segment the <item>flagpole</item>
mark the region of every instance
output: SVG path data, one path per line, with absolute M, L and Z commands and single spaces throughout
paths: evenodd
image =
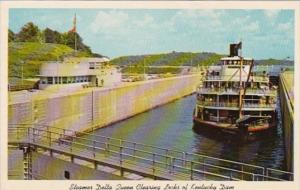
M 74 43 L 75 47 L 75 53 L 77 50 L 77 38 L 76 31 L 77 33 L 76 26 L 76 14 L 75 12 L 74 22 L 73 20 L 74 24 L 73 22 L 74 27 L 73 25 L 75 32 L 74 30 L 75 40 L 75 45 Z
M 76 53 L 77 49 L 77 41 L 76 30 L 74 33 L 75 41 L 75 45 L 74 43 L 75 46 L 74 48 Z

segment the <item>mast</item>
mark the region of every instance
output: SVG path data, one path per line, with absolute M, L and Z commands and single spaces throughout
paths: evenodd
M 244 96 L 245 98 L 247 88 L 246 85 L 249 81 L 253 66 L 254 66 L 253 60 L 252 59 L 250 66 L 249 71 L 245 85 L 243 92 L 243 94 L 241 98 L 244 99 Z M 241 119 L 242 116 L 242 112 L 243 102 L 242 100 L 240 107 L 239 108 L 239 113 Z
M 243 58 L 241 54 L 240 58 L 241 56 L 240 71 L 240 83 L 239 100 L 239 119 L 241 119 L 243 115 L 242 112 L 242 110 L 244 103 L 243 99 L 245 98 L 247 87 L 247 85 L 249 81 L 253 66 L 254 65 L 253 60 L 251 61 L 249 71 L 246 82 L 245 83 L 243 88 L 242 81 L 242 73 L 241 75 L 242 71 L 243 63 Z M 240 47 L 238 48 L 241 48 L 241 43 L 240 41 Z
M 240 81 L 239 90 L 239 118 L 243 117 L 242 116 L 242 112 L 243 98 L 244 98 L 242 94 L 243 94 L 244 89 L 242 85 L 243 85 L 242 82 L 242 72 L 243 62 L 243 58 L 241 55 L 240 68 L 240 74 L 239 81 L 240 79 L 239 83 Z

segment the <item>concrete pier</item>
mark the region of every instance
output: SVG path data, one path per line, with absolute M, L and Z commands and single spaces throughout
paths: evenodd
M 293 147 L 294 140 L 293 136 L 294 136 L 294 87 L 294 72 L 292 71 L 286 71 L 281 74 L 280 75 L 279 87 L 280 95 L 281 108 L 282 120 L 282 124 L 284 133 L 285 145 L 285 151 L 287 167 L 287 171 L 293 171 L 293 156 L 294 150 L 293 152 L 294 145 Z

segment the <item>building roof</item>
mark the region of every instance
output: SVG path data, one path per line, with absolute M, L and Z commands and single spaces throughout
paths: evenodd
M 66 63 L 76 63 L 89 62 L 93 62 L 102 63 L 110 61 L 111 60 L 106 57 L 102 57 L 100 58 L 96 57 L 80 58 L 75 57 L 71 57 L 69 58 L 65 58 L 64 61 Z
M 233 56 L 235 57 L 225 57 L 221 58 L 221 61 L 229 60 L 238 61 L 236 60 L 241 60 L 241 57 L 237 56 Z M 249 61 L 254 59 L 250 58 L 243 58 L 243 60 L 249 60 Z
M 37 76 L 85 76 L 90 74 L 89 63 L 77 63 L 71 62 L 67 63 L 55 62 L 50 62 L 42 64 L 42 65 L 40 69 L 40 74 Z
M 36 76 L 82 76 L 93 75 L 99 75 L 101 71 L 98 69 L 90 69 L 90 63 L 97 63 L 101 64 L 109 61 L 109 59 L 105 57 L 99 58 L 80 58 L 73 57 L 69 58 L 65 58 L 63 62 L 58 61 L 50 62 L 43 63 L 40 69 L 40 74 Z

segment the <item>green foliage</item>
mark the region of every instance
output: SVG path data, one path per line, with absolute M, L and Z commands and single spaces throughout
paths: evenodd
M 75 32 L 75 33 L 70 31 L 65 33 L 60 33 L 57 31 L 47 28 L 46 29 L 42 31 L 35 25 L 31 22 L 29 22 L 23 26 L 20 31 L 20 32 L 15 35 L 14 34 L 10 29 L 9 32 L 9 42 L 35 42 L 46 43 L 63 44 L 68 46 L 73 49 L 75 49 L 75 40 L 76 42 L 76 49 L 79 51 L 83 51 L 87 53 L 88 54 L 92 54 L 90 47 L 84 44 L 82 39 L 80 35 L 79 34 Z M 100 54 L 96 54 L 97 56 L 101 56 L 102 57 Z
M 14 33 L 9 29 L 8 32 L 8 42 L 10 42 L 14 41 L 16 37 Z
M 43 31 L 44 39 L 45 43 L 52 43 L 59 44 L 63 44 L 62 35 L 58 32 L 54 30 L 52 30 L 48 28 L 47 28 Z
M 39 40 L 39 35 L 40 31 L 38 27 L 31 22 L 29 22 L 22 27 L 20 31 L 16 36 L 16 41 L 19 42 L 38 42 Z
M 267 60 L 262 60 L 261 59 L 260 64 L 264 65 L 268 65 L 279 64 L 283 61 L 280 60 L 272 59 L 265 59 Z
M 9 56 L 8 54 L 9 62 L 8 69 L 9 73 L 9 77 L 21 78 L 22 69 L 23 67 L 23 74 L 24 78 L 29 78 L 34 77 L 38 75 L 40 66 L 43 62 L 48 61 L 62 60 L 65 56 L 82 57 L 94 57 L 92 56 L 103 57 L 99 54 L 94 54 L 89 47 L 84 44 L 82 39 L 78 33 L 74 32 L 58 33 L 60 32 L 47 28 L 42 31 L 35 25 L 31 22 L 25 24 L 17 34 L 15 34 L 10 30 L 8 31 L 9 47 Z M 75 38 L 76 36 L 77 51 L 74 51 Z
M 21 76 L 22 64 L 23 66 L 23 74 L 24 78 L 29 78 L 34 77 L 39 74 L 39 69 L 41 64 L 46 61 L 50 61 L 61 60 L 64 56 L 87 57 L 92 57 L 89 53 L 84 51 L 80 51 L 74 52 L 74 50 L 69 47 L 65 45 L 48 43 L 24 42 L 10 42 L 9 45 L 9 56 L 8 54 L 9 62 L 8 69 L 9 73 L 9 77 L 16 77 L 20 78 Z
M 203 52 L 203 53 L 179 52 L 170 52 L 172 53 L 160 54 L 147 55 L 135 56 L 123 56 L 112 60 L 111 63 L 117 65 L 123 66 L 124 67 L 122 71 L 124 73 L 142 73 L 144 72 L 153 74 L 166 73 L 177 73 L 182 72 L 180 68 L 165 67 L 161 68 L 149 68 L 146 66 L 187 66 L 210 65 L 218 63 L 220 59 L 223 55 L 212 53 Z

